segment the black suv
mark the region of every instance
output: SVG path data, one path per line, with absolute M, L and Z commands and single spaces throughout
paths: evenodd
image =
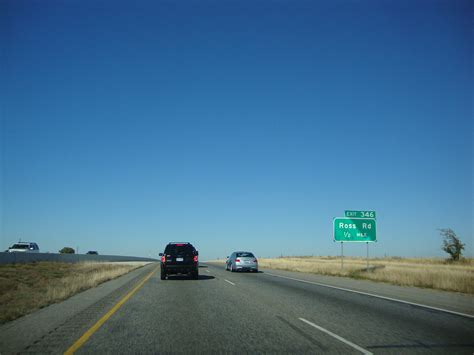
M 161 280 L 166 279 L 168 275 L 173 274 L 173 275 L 180 274 L 188 274 L 193 279 L 198 279 L 198 252 L 191 243 L 182 243 L 172 242 L 167 245 L 164 252 L 159 254 L 161 257 Z

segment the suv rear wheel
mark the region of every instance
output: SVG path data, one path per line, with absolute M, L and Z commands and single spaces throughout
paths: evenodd
M 166 278 L 166 274 L 162 268 L 161 270 L 161 280 L 165 280 Z

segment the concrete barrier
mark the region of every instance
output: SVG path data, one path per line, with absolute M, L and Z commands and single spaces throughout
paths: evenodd
M 88 261 L 111 262 L 139 261 L 150 262 L 154 262 L 158 261 L 157 259 L 140 257 L 122 256 L 100 255 L 69 254 L 41 253 L 26 253 L 18 252 L 14 253 L 6 252 L 0 252 L 0 264 L 28 263 L 44 261 L 74 263 Z

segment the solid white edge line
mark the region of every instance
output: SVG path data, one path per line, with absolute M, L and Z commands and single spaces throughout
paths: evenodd
M 300 320 L 317 329 L 321 331 L 350 346 L 357 350 L 366 355 L 372 355 L 372 353 L 365 349 L 345 339 L 338 335 L 307 320 L 303 318 L 297 318 Z
M 474 315 L 467 314 L 459 312 L 444 309 L 426 305 L 407 301 L 379 295 L 364 292 L 330 285 L 325 284 L 321 283 L 304 280 L 283 276 L 269 273 L 265 271 L 264 275 L 267 275 L 296 281 L 326 287 L 355 293 L 387 300 L 402 303 L 420 307 L 452 314 L 469 318 L 474 318 Z
M 226 279 L 223 280 L 227 282 L 230 284 L 235 286 L 235 283 L 232 282 Z

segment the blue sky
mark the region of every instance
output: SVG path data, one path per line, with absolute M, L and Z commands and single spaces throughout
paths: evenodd
M 66 246 L 108 254 L 156 256 L 168 241 L 190 241 L 198 247 L 202 259 L 222 257 L 237 249 L 250 249 L 260 256 L 295 255 L 338 255 L 341 247 L 332 241 L 332 219 L 348 209 L 368 209 L 377 211 L 378 242 L 370 246 L 372 256 L 443 256 L 438 228 L 452 227 L 466 244 L 466 255 L 473 256 L 473 217 L 472 33 L 471 26 L 472 1 L 149 1 L 4 1 L 0 3 L 1 78 L 1 249 L 20 239 L 38 242 L 42 251 L 54 252 Z M 351 244 L 344 248 L 347 255 L 365 256 L 365 245 Z

